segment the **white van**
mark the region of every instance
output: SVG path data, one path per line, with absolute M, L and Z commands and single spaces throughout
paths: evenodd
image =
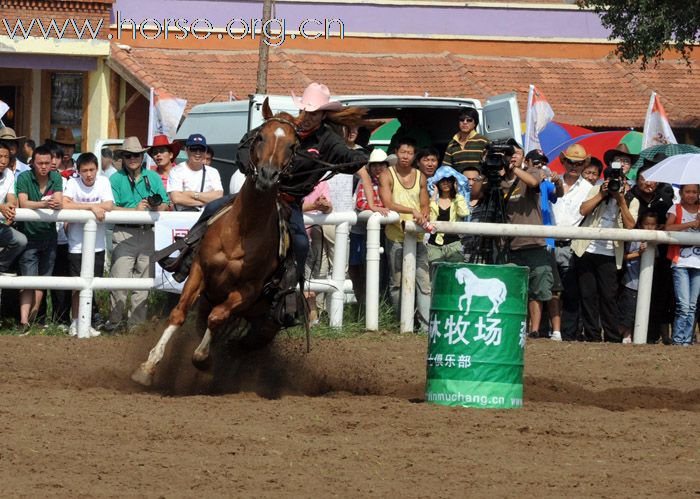
M 332 100 L 337 100 L 346 105 L 368 108 L 368 118 L 388 121 L 396 117 L 403 110 L 412 110 L 419 121 L 429 133 L 435 147 L 442 153 L 458 128 L 457 118 L 460 108 L 474 107 L 480 114 L 479 132 L 492 140 L 515 137 L 519 142 L 522 134 L 520 117 L 515 92 L 490 98 L 483 106 L 478 99 L 406 96 L 365 95 L 345 96 L 333 96 Z M 265 97 L 269 97 L 271 110 L 275 113 L 284 111 L 296 116 L 299 112 L 290 96 L 263 95 L 257 94 L 251 96 L 248 101 L 239 101 L 203 104 L 193 107 L 177 132 L 176 139 L 183 140 L 193 133 L 200 133 L 206 137 L 208 143 L 215 150 L 214 166 L 219 170 L 225 190 L 228 190 L 229 180 L 235 169 L 235 155 L 239 141 L 247 131 L 262 124 L 262 107 Z

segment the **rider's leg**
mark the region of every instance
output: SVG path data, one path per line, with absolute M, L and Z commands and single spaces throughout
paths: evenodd
M 297 278 L 299 282 L 303 279 L 304 273 L 304 268 L 309 250 L 309 240 L 304 226 L 303 215 L 300 202 L 290 204 L 291 210 L 289 222 L 289 229 L 292 241 L 296 263 Z

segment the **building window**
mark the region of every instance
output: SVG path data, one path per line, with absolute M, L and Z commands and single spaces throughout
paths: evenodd
M 51 137 L 55 136 L 56 129 L 59 127 L 71 127 L 76 143 L 80 144 L 82 139 L 84 77 L 84 73 L 69 73 L 55 72 L 51 74 L 51 94 L 50 131 Z

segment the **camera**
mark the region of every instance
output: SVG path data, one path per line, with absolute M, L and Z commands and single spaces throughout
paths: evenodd
M 510 144 L 510 140 L 495 140 L 487 146 L 485 155 L 481 165 L 482 172 L 489 181 L 491 185 L 496 185 L 501 176 L 500 172 L 508 168 L 509 161 L 515 152 L 514 146 Z
M 162 196 L 159 194 L 151 194 L 153 195 L 149 195 L 146 199 L 148 204 L 151 209 L 155 209 L 161 205 L 163 201 Z
M 622 166 L 619 161 L 612 162 L 610 167 L 604 170 L 604 179 L 609 181 L 608 184 L 608 191 L 613 192 L 620 192 L 624 178 L 622 171 Z

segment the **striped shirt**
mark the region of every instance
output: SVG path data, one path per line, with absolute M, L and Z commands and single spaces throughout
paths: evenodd
M 478 169 L 481 161 L 483 152 L 489 143 L 487 138 L 472 131 L 469 137 L 463 145 L 458 141 L 458 134 L 454 136 L 447 146 L 443 161 L 442 166 L 450 166 L 461 173 L 466 169 Z

